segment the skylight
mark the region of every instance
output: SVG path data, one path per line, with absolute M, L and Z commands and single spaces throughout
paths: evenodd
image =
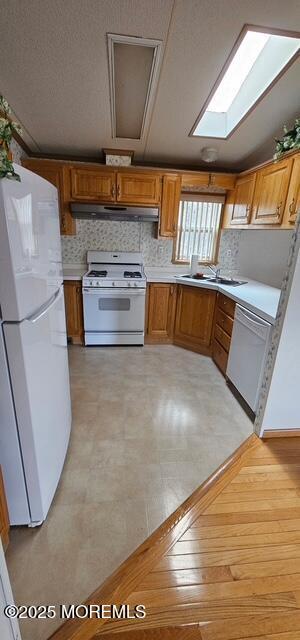
M 207 104 L 201 113 L 192 131 L 192 135 L 197 136 L 216 138 L 227 138 L 268 89 L 278 78 L 291 61 L 299 52 L 300 39 L 291 35 L 279 35 L 260 31 L 249 27 L 245 27 L 242 36 L 239 40 L 239 44 L 235 46 L 234 54 L 225 72 L 221 74 L 220 79 Z

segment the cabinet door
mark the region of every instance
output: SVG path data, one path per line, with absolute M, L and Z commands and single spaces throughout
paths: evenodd
M 152 205 L 156 206 L 160 203 L 161 179 L 160 175 L 158 174 L 142 172 L 124 172 L 126 171 L 117 173 L 117 201 L 128 204 Z
M 92 168 L 81 168 L 71 167 L 71 195 L 73 200 L 101 201 L 106 202 L 114 202 L 116 198 L 116 172 L 112 170 L 111 171 Z
M 211 355 L 211 346 L 213 325 L 216 296 L 216 292 L 211 290 L 194 287 L 179 285 L 178 298 L 176 311 L 175 330 L 175 343 L 207 355 Z
M 176 236 L 181 190 L 181 175 L 163 175 L 163 183 L 162 200 L 160 218 L 160 236 L 172 237 Z
M 3 479 L 2 474 L 0 466 L 0 537 L 1 537 L 4 550 L 7 548 L 9 541 L 9 530 L 10 528 L 8 512 L 4 487 Z
M 72 217 L 69 209 L 68 184 L 68 168 L 63 163 L 47 160 L 27 159 L 22 162 L 23 166 L 44 178 L 57 188 L 59 196 L 60 218 L 60 227 L 62 235 L 74 235 L 76 232 L 76 226 L 75 221 Z
M 83 344 L 83 315 L 82 296 L 81 281 L 64 281 L 65 306 L 66 314 L 67 336 L 74 344 Z
M 237 181 L 235 188 L 231 224 L 248 224 L 250 220 L 254 191 L 256 179 L 256 173 L 239 178 Z
M 176 285 L 165 283 L 153 283 L 148 286 L 148 311 L 147 334 L 147 342 L 154 343 L 168 343 L 172 342 L 173 336 L 175 311 L 176 293 Z
M 254 215 L 251 221 L 254 224 L 280 224 L 282 219 L 286 201 L 292 165 L 292 159 L 286 159 L 268 166 L 260 170 L 258 174 L 254 198 Z
M 300 206 L 300 154 L 293 161 L 292 171 L 288 193 L 286 203 L 284 218 L 288 223 L 294 223 L 296 219 Z

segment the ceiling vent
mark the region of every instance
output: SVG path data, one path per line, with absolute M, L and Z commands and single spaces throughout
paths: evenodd
M 153 103 L 158 80 L 161 57 L 161 41 L 120 35 L 108 34 L 108 48 L 112 134 L 113 138 L 131 139 L 140 140 L 146 132 Z

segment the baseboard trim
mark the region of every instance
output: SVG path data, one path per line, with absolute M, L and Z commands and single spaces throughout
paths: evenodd
M 88 599 L 85 604 L 102 603 L 115 603 L 126 602 L 126 598 L 134 591 L 146 573 L 150 571 L 158 560 L 167 552 L 191 525 L 205 510 L 230 481 L 236 476 L 248 455 L 256 448 L 262 445 L 261 439 L 254 433 L 196 490 L 191 495 L 164 523 L 129 556 L 111 576 L 107 578 L 104 582 Z M 106 619 L 71 620 L 66 622 L 55 632 L 50 636 L 49 640 L 91 640 L 97 635 L 101 633 L 100 629 L 105 624 Z
M 268 430 L 264 431 L 261 437 L 264 441 L 264 439 L 290 437 L 300 437 L 300 429 L 285 429 L 287 430 L 281 429 L 283 430 Z

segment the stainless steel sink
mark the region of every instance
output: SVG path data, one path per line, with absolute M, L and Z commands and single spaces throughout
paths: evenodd
M 185 274 L 187 275 L 180 276 L 182 277 L 197 281 L 198 282 L 214 282 L 214 283 L 226 285 L 231 286 L 239 286 L 248 283 L 245 281 L 240 281 L 229 278 L 225 278 L 220 276 L 211 277 L 206 275 L 200 278 L 194 276 L 190 274 Z
M 209 282 L 212 282 L 225 285 L 232 286 L 239 286 L 248 282 L 244 281 L 240 281 L 229 278 L 224 278 L 220 276 L 221 277 L 213 277 L 208 279 Z

